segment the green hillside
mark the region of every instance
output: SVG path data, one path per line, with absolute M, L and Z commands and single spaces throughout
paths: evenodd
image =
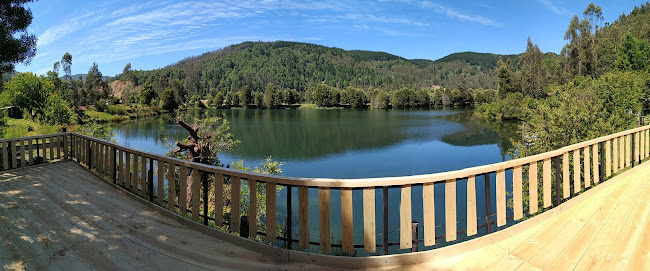
M 239 91 L 246 85 L 254 91 L 262 90 L 270 83 L 280 88 L 300 91 L 313 90 L 318 84 L 323 82 L 330 86 L 339 88 L 354 87 L 365 89 L 380 89 L 389 91 L 405 87 L 410 87 L 418 89 L 439 85 L 455 88 L 461 86 L 465 88 L 496 88 L 493 72 L 497 58 L 493 59 L 494 63 L 453 60 L 448 61 L 410 60 L 389 53 L 357 50 L 346 51 L 342 49 L 306 43 L 278 41 L 274 42 L 246 42 L 229 46 L 219 50 L 184 59 L 165 68 L 148 71 L 132 71 L 132 77 L 137 84 L 148 82 L 154 85 L 163 78 L 181 79 L 189 95 L 198 94 L 202 96 Z

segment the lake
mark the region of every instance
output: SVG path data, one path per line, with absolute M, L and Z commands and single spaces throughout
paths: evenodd
M 274 110 L 215 109 L 194 111 L 189 114 L 190 118 L 222 117 L 230 121 L 231 132 L 240 142 L 232 152 L 219 154 L 220 161 L 225 164 L 241 160 L 248 166 L 254 167 L 270 156 L 275 160 L 284 162 L 283 175 L 299 177 L 354 178 L 415 175 L 447 171 L 503 161 L 508 158 L 501 142 L 507 142 L 508 138 L 480 124 L 469 110 L 446 109 L 440 110 L 362 110 L 344 109 L 310 110 Z M 175 123 L 171 117 L 160 117 L 124 122 L 113 126 L 119 145 L 164 155 L 174 141 L 187 137 L 187 132 Z
M 503 126 L 495 131 L 480 123 L 473 115 L 472 110 L 449 109 L 433 110 L 374 110 L 328 109 L 297 110 L 293 109 L 267 110 L 221 109 L 191 111 L 187 117 L 190 123 L 193 118 L 221 117 L 230 121 L 231 133 L 242 142 L 230 153 L 219 153 L 220 161 L 225 164 L 241 160 L 248 166 L 254 167 L 270 156 L 285 163 L 282 167 L 283 175 L 299 177 L 357 178 L 426 174 L 460 169 L 503 161 L 509 159 L 510 138 L 516 136 L 516 125 Z M 187 137 L 187 132 L 175 123 L 169 115 L 120 123 L 112 125 L 119 145 L 164 155 L 174 141 Z M 399 240 L 399 210 L 400 188 L 389 188 L 389 240 L 394 243 Z M 362 190 L 354 190 L 353 195 L 354 231 L 355 244 L 363 244 Z M 335 244 L 340 241 L 340 191 L 333 189 L 331 193 L 331 227 Z M 318 242 L 318 223 L 318 189 L 309 188 L 309 213 L 312 241 Z M 465 229 L 466 195 L 466 181 L 459 180 L 457 190 L 458 231 Z M 483 176 L 476 176 L 478 225 L 485 224 L 484 189 Z M 412 218 L 416 221 L 422 221 L 422 186 L 412 186 Z M 444 183 L 435 184 L 436 225 L 444 222 Z M 279 192 L 276 211 L 279 218 L 286 217 L 286 189 Z M 377 189 L 376 205 L 377 219 L 383 217 L 383 193 Z M 298 209 L 298 192 L 295 186 L 292 190 L 292 213 L 297 217 Z M 436 227 L 436 235 L 444 236 L 444 227 Z M 377 222 L 377 233 L 383 232 L 383 223 Z M 294 238 L 297 238 L 298 230 L 295 223 L 293 227 Z M 391 253 L 405 252 L 391 246 Z M 496 214 L 496 203 L 491 204 L 492 214 Z M 487 232 L 484 228 L 479 230 L 479 235 Z M 356 249 L 359 255 L 363 255 L 363 249 Z M 467 239 L 459 233 L 458 240 Z M 491 176 L 491 184 L 495 183 L 495 176 Z M 497 198 L 494 189 L 491 199 Z M 513 212 L 508 207 L 508 216 Z M 420 228 L 420 239 L 424 231 Z M 511 180 L 506 186 L 511 188 Z

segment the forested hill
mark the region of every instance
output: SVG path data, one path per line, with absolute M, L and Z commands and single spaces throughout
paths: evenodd
M 504 62 L 509 59 L 514 63 L 518 63 L 519 55 L 512 54 L 510 55 L 500 55 L 489 53 L 465 52 L 460 52 L 458 53 L 454 53 L 437 60 L 433 63 L 442 63 L 458 61 L 464 62 L 472 66 L 479 66 L 484 67 L 488 69 L 492 69 L 496 68 L 498 61 L 500 56 Z
M 152 83 L 155 88 L 162 79 L 180 79 L 189 94 L 214 95 L 218 92 L 224 93 L 241 90 L 245 86 L 249 86 L 253 91 L 262 90 L 270 83 L 280 88 L 294 89 L 300 92 L 313 89 L 322 82 L 332 87 L 343 88 L 350 86 L 365 89 L 375 89 L 392 90 L 404 87 L 427 88 L 438 85 L 453 88 L 495 88 L 494 69 L 498 57 L 480 61 L 465 61 L 461 59 L 446 61 L 410 60 L 384 52 L 353 50 L 348 51 L 341 49 L 305 43 L 277 41 L 275 42 L 246 42 L 229 46 L 219 50 L 187 58 L 164 68 L 148 71 L 131 71 L 128 79 L 140 84 L 147 82 Z

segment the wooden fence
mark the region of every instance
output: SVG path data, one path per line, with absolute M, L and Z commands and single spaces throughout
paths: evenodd
M 552 208 L 622 171 L 639 163 L 650 156 L 650 126 L 643 126 L 537 155 L 493 164 L 440 173 L 413 176 L 360 179 L 312 179 L 267 175 L 199 164 L 131 149 L 98 139 L 74 133 L 67 133 L 0 140 L 2 159 L 0 169 L 7 170 L 59 159 L 73 160 L 136 195 L 206 225 L 213 223 L 226 231 L 287 248 L 345 255 L 374 255 L 400 253 L 430 249 L 502 230 L 527 218 Z M 390 209 L 399 210 L 399 227 L 394 231 L 389 230 L 389 213 Z M 310 228 L 310 202 L 317 203 L 318 229 Z M 286 196 L 284 216 L 281 220 L 278 216 L 278 188 L 284 189 L 282 195 Z M 332 219 L 335 215 L 340 217 L 340 240 L 332 236 Z M 389 191 L 399 191 L 399 208 L 389 206 Z M 340 210 L 332 207 L 333 194 L 340 195 Z M 355 232 L 355 217 L 362 217 L 362 231 Z M 421 208 L 413 208 L 414 197 L 420 199 Z M 362 214 L 355 214 L 353 206 L 362 205 Z M 398 236 L 398 242 L 389 242 L 391 233 Z M 413 215 L 421 216 L 423 220 L 413 223 Z M 297 204 L 292 194 L 297 191 Z M 420 195 L 415 195 L 413 190 L 422 191 Z

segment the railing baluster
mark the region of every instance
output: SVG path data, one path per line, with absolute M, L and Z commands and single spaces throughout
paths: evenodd
M 346 188 L 341 188 L 341 213 L 342 251 L 345 253 L 350 253 L 354 252 L 353 226 L 353 202 L 352 189 Z
M 248 217 L 249 233 L 249 237 L 255 238 L 257 233 L 257 182 L 253 179 L 248 179 L 249 189 L 249 198 Z
M 276 184 L 271 182 L 266 182 L 266 217 L 267 223 L 266 227 L 267 231 L 266 236 L 267 241 L 271 242 L 275 242 L 277 233 L 276 232 Z
M 143 197 L 147 196 L 148 187 L 147 176 L 147 158 L 143 155 L 141 155 L 141 160 L 140 167 L 141 165 L 140 180 L 139 182 L 140 186 L 140 193 Z M 135 190 L 138 191 L 138 189 Z
M 299 249 L 309 249 L 309 204 L 308 187 L 304 186 L 298 186 L 298 197 L 299 202 L 298 203 L 299 211 L 298 216 L 299 214 Z
M 516 166 L 513 170 L 513 202 L 514 216 L 514 220 L 519 220 L 523 218 L 523 200 L 522 185 L 523 187 L 522 180 L 522 166 Z
M 496 174 L 496 196 L 497 218 L 497 228 L 505 225 L 507 220 L 506 217 L 506 201 L 505 170 L 499 170 Z
M 612 147 L 611 140 L 607 140 L 605 143 L 605 163 L 606 175 L 607 177 L 611 176 L 612 172 Z
M 537 162 L 531 162 L 529 165 L 529 213 L 534 214 L 538 212 L 538 208 L 539 204 L 538 199 L 538 169 Z
M 558 206 L 561 202 L 561 188 L 560 190 L 562 176 L 560 168 L 560 156 L 556 156 L 554 159 L 555 169 L 555 206 Z
M 434 187 L 434 183 L 424 183 L 423 186 L 423 216 L 424 230 L 425 246 L 431 246 L 435 245 L 435 210 Z M 468 213 L 468 224 L 470 223 L 469 212 Z M 471 208 L 468 202 L 468 210 Z M 475 211 L 475 204 L 474 209 Z
M 389 198 L 389 189 L 386 185 L 383 188 L 383 251 L 386 256 L 389 252 L 389 222 L 388 224 L 389 216 L 389 210 L 388 206 Z
M 241 185 L 241 181 L 240 177 L 236 176 L 231 176 L 231 206 L 230 223 L 231 231 L 236 233 L 240 233 L 240 201 Z
M 24 140 L 19 140 L 17 146 L 18 147 L 20 148 L 20 156 L 19 154 L 20 162 L 20 167 L 25 167 L 26 164 L 25 159 L 25 144 Z
M 411 241 L 412 237 L 411 228 L 412 219 L 411 208 L 411 185 L 406 185 L 401 187 L 400 212 L 400 249 L 410 249 L 412 246 Z
M 600 172 L 599 165 L 598 160 L 599 162 L 599 153 L 598 144 L 594 144 L 592 147 L 592 160 L 593 166 L 592 164 L 593 176 L 593 184 L 595 185 L 599 183 Z
M 584 185 L 585 189 L 591 186 L 591 179 L 590 172 L 591 174 L 590 165 L 590 149 L 588 145 L 586 148 L 585 146 L 583 150 L 584 154 L 583 159 L 584 159 L 583 163 L 584 175 Z
M 224 178 L 223 174 L 219 173 L 214 173 L 214 186 L 213 190 L 215 201 L 215 211 L 214 209 L 215 224 L 219 227 L 223 226 L 223 215 L 224 211 L 223 207 L 224 203 L 224 189 L 223 191 Z
M 154 171 L 153 161 L 154 161 L 153 157 L 150 157 L 149 160 L 149 166 L 147 182 L 147 189 L 149 196 L 149 201 L 152 202 L 154 201 L 154 185 L 153 181 Z M 144 161 L 144 156 L 143 158 L 143 163 Z
M 547 158 L 543 160 L 543 195 L 543 208 L 547 208 L 551 206 L 552 198 L 551 171 L 551 158 Z
M 629 135 L 625 136 L 625 167 L 629 167 L 632 166 L 632 136 L 631 134 L 627 134 Z
M 472 236 L 478 233 L 477 225 L 477 211 L 476 188 L 475 175 L 470 175 L 467 180 L 467 222 L 466 226 L 467 230 L 467 236 Z M 429 183 L 431 196 L 430 195 L 431 216 L 430 220 L 431 225 L 429 225 L 430 241 L 429 245 L 435 245 L 435 217 L 434 208 L 435 204 L 434 195 L 434 183 Z M 425 221 L 425 236 L 427 232 L 426 220 Z
M 599 168 L 599 176 L 600 182 L 603 182 L 605 179 L 605 167 L 604 169 L 605 158 L 602 156 L 605 155 L 604 147 L 605 143 L 601 142 L 599 144 L 600 152 L 599 150 L 600 155 L 599 160 L 600 165 Z
M 456 240 L 457 238 L 456 202 L 456 179 L 451 179 L 446 181 L 445 182 L 445 201 L 446 233 L 446 241 L 448 242 Z
M 200 213 L 199 207 L 200 205 L 200 190 L 201 184 L 200 173 L 198 169 L 194 168 L 193 167 L 191 176 L 192 180 L 191 187 L 190 186 L 191 192 L 191 200 L 190 198 L 191 203 L 192 219 L 197 220 L 198 220 Z
M 9 145 L 7 141 L 1 143 L 2 147 L 3 161 L 3 168 L 6 170 L 10 169 L 11 167 L 9 164 L 9 150 L 8 152 Z
M 330 215 L 331 211 L 330 204 L 330 189 L 327 187 L 319 187 L 319 214 L 320 247 L 321 252 L 329 252 L 331 249 L 331 228 Z
M 569 169 L 569 153 L 567 152 L 562 155 L 562 198 L 566 199 L 570 197 L 571 195 L 571 173 Z
M 176 169 L 176 165 L 172 163 L 168 163 L 168 174 L 167 178 L 168 182 L 168 201 L 167 205 L 169 209 L 174 210 L 176 209 L 176 175 L 175 173 Z M 127 155 L 127 168 L 128 166 L 128 157 Z
M 33 164 L 33 150 L 32 139 L 28 139 L 27 142 L 27 146 L 25 149 L 25 150 L 27 157 L 27 163 L 25 163 L 30 165 Z
M 49 140 L 49 159 L 50 161 L 54 160 L 54 137 L 50 137 L 48 138 Z
M 179 195 L 178 204 L 180 208 L 180 212 L 183 216 L 187 213 L 188 201 L 187 197 L 188 195 L 187 179 L 188 173 L 188 168 L 183 165 L 180 166 L 179 183 Z M 237 199 L 237 206 L 239 206 L 239 199 Z M 134 175 L 138 175 L 136 174 L 134 173 Z M 136 186 L 137 188 L 137 183 Z M 234 201 L 233 204 L 234 206 Z M 238 217 L 237 220 L 238 222 Z
M 159 159 L 157 161 L 157 199 L 156 201 L 158 205 L 163 206 L 164 204 L 164 162 Z
M 10 156 L 11 156 L 12 166 L 11 168 L 16 168 L 18 167 L 17 156 L 16 142 L 12 141 L 9 141 L 11 151 Z
M 368 253 L 372 253 L 376 251 L 376 237 L 375 214 L 375 188 L 373 187 L 363 188 L 363 207 L 364 229 L 364 251 Z M 386 200 L 386 198 L 383 199 Z M 384 248 L 387 249 L 387 247 Z

